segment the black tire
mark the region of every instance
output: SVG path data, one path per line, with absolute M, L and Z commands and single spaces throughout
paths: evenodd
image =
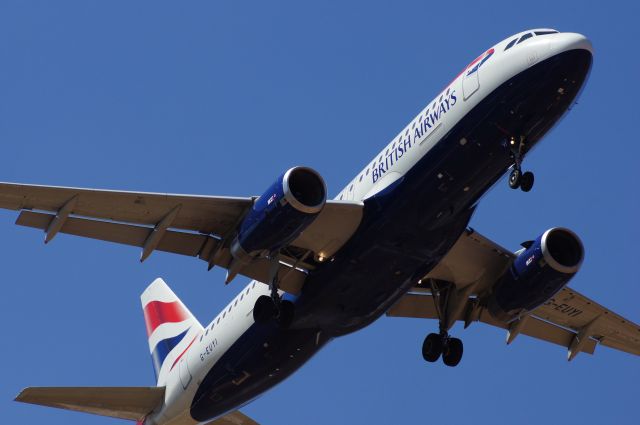
M 461 340 L 456 338 L 450 338 L 446 343 L 444 347 L 442 357 L 444 364 L 450 367 L 454 367 L 458 365 L 461 360 L 463 353 L 463 344 Z
M 443 345 L 441 336 L 434 333 L 430 333 L 425 339 L 423 343 L 422 350 L 422 354 L 424 359 L 429 362 L 436 362 L 442 353 Z
M 517 189 L 520 186 L 522 174 L 520 169 L 514 168 L 511 172 L 509 176 L 509 182 L 508 180 L 509 187 L 513 189 Z
M 274 318 L 277 314 L 277 310 L 274 302 L 271 297 L 266 295 L 261 295 L 256 301 L 253 311 L 253 318 L 256 323 L 265 323 Z
M 289 327 L 293 321 L 295 313 L 295 307 L 292 302 L 287 300 L 280 301 L 280 308 L 277 320 L 279 325 L 285 329 Z
M 529 192 L 532 188 L 534 184 L 534 175 L 532 172 L 528 171 L 523 174 L 520 180 L 520 189 L 524 192 Z

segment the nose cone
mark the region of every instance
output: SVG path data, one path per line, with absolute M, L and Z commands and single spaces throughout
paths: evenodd
M 550 49 L 554 55 L 572 50 L 587 50 L 592 56 L 594 52 L 592 45 L 588 38 L 581 34 L 575 33 L 560 33 L 552 35 L 554 36 L 550 40 Z

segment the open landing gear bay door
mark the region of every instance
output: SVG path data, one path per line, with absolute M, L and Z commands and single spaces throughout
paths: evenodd
M 520 333 L 563 346 L 569 349 L 568 358 L 572 359 L 580 352 L 593 353 L 597 344 L 606 346 L 640 356 L 640 327 L 588 298 L 569 287 L 564 288 L 545 303 L 520 319 L 507 323 L 493 317 L 482 304 L 483 295 L 487 293 L 514 260 L 514 254 L 470 229 L 460 237 L 452 249 L 432 271 L 422 279 L 420 284 L 403 297 L 387 312 L 387 316 L 434 319 L 439 319 L 439 312 L 427 282 L 433 280 L 450 282 L 455 285 L 453 300 L 457 297 L 459 306 L 450 319 L 464 321 L 466 327 L 476 320 L 507 330 L 507 343 L 512 342 Z
M 50 242 L 59 232 L 134 246 L 142 248 L 141 262 L 156 250 L 197 257 L 207 262 L 210 268 L 214 266 L 229 268 L 232 261 L 229 247 L 237 227 L 254 203 L 256 197 L 223 197 L 116 191 L 0 183 L 0 208 L 20 211 L 16 224 L 45 230 L 45 242 Z M 278 275 L 281 289 L 291 293 L 298 294 L 306 276 L 305 270 L 314 268 L 313 257 L 318 254 L 328 258 L 346 243 L 361 222 L 363 204 L 358 202 L 327 201 L 322 211 L 312 224 L 282 252 Z M 259 259 L 239 269 L 238 273 L 262 282 L 269 282 L 269 260 Z

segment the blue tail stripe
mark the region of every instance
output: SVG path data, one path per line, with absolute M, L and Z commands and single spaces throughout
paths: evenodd
M 182 333 L 174 337 L 162 340 L 157 344 L 152 353 L 152 360 L 155 374 L 157 379 L 160 373 L 161 368 L 167 356 L 182 340 L 188 332 L 189 328 Z

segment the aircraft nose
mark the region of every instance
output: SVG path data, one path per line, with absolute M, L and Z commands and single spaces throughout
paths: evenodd
M 592 44 L 588 38 L 581 34 L 575 33 L 559 33 L 550 41 L 552 54 L 557 54 L 572 50 L 586 50 L 592 54 L 594 53 Z

